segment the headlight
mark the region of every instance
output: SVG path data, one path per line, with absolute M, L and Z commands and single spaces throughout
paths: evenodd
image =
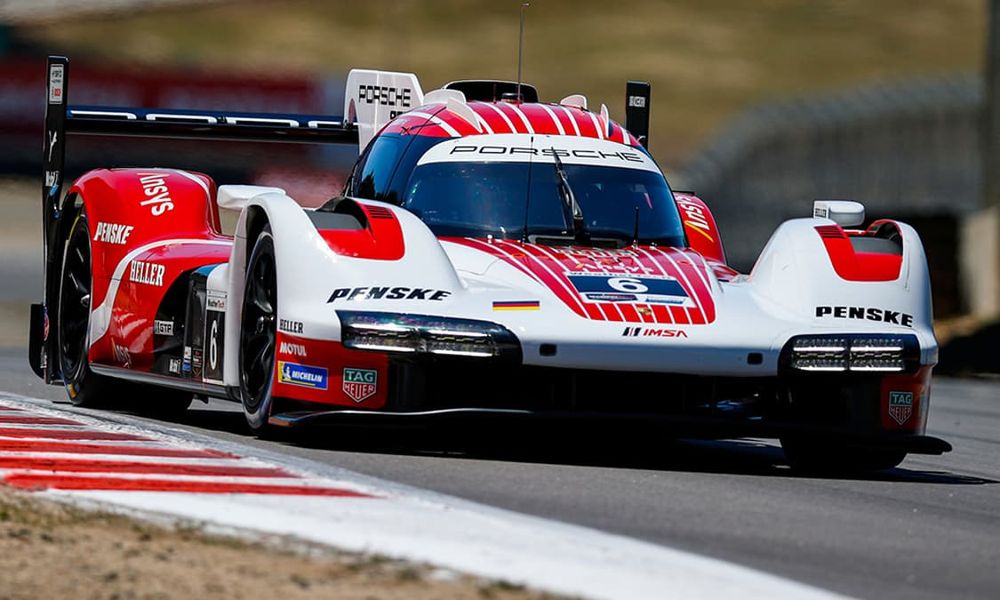
M 862 372 L 900 372 L 909 370 L 919 363 L 919 345 L 915 336 L 909 335 L 894 335 L 851 334 L 842 335 L 800 336 L 792 338 L 786 346 L 783 355 L 785 364 L 794 370 L 837 372 L 843 371 Z
M 520 357 L 520 345 L 514 334 L 499 324 L 486 321 L 419 315 L 377 312 L 337 311 L 342 325 L 342 342 L 344 346 L 352 349 L 399 353 L 414 353 L 475 358 Z

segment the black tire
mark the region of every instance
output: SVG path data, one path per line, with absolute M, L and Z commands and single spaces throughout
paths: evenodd
M 57 316 L 56 336 L 58 360 L 67 394 L 74 405 L 92 408 L 127 408 L 151 416 L 177 418 L 190 406 L 193 396 L 189 393 L 163 388 L 141 385 L 96 374 L 90 368 L 88 358 L 88 334 L 90 326 L 92 281 L 91 260 L 91 240 L 86 213 L 82 209 L 71 228 L 63 257 Z
M 801 437 L 786 437 L 781 439 L 782 447 L 788 462 L 793 469 L 803 472 L 839 474 L 866 473 L 888 470 L 896 467 L 905 459 L 907 452 L 900 450 L 852 447 L 836 441 L 820 439 L 808 439 Z
M 268 435 L 274 430 L 268 423 L 274 401 L 272 394 L 274 381 L 277 316 L 277 296 L 276 265 L 273 238 L 269 227 L 265 227 L 255 241 L 248 263 L 244 287 L 241 317 L 239 360 L 240 370 L 240 395 L 246 421 L 252 432 L 258 435 Z
M 63 256 L 56 322 L 56 340 L 58 360 L 67 394 L 74 405 L 93 408 L 111 406 L 128 393 L 129 386 L 125 383 L 95 374 L 90 369 L 88 359 L 88 334 L 90 326 L 92 281 L 89 225 L 85 214 L 82 209 L 72 226 Z

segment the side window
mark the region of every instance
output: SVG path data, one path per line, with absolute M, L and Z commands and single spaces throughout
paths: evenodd
M 405 140 L 396 135 L 383 135 L 374 140 L 365 157 L 356 167 L 353 176 L 353 194 L 360 198 L 376 200 L 384 200 L 390 180 L 394 172 L 400 156 L 405 149 L 409 140 Z
M 404 204 L 408 191 L 407 186 L 418 161 L 431 147 L 451 138 L 423 136 L 410 136 L 411 140 L 396 167 L 384 199 L 385 201 L 400 205 Z

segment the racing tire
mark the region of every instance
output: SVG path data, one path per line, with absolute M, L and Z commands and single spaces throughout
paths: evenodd
M 268 422 L 274 402 L 273 395 L 277 317 L 277 295 L 276 264 L 273 237 L 269 227 L 265 227 L 255 241 L 248 263 L 245 280 L 241 316 L 239 355 L 240 383 L 240 394 L 244 415 L 251 431 L 258 436 L 270 435 L 274 429 Z
M 819 439 L 808 439 L 800 437 L 783 437 L 781 443 L 787 462 L 794 470 L 809 473 L 847 474 L 858 473 L 868 473 L 888 470 L 897 467 L 905 458 L 907 454 L 904 450 L 863 448 L 851 446 L 834 441 Z
M 92 283 L 90 234 L 88 221 L 85 212 L 81 210 L 71 228 L 63 255 L 55 330 L 58 361 L 66 391 L 71 403 L 77 406 L 93 408 L 108 407 L 117 403 L 130 387 L 126 383 L 96 374 L 91 371 L 88 358 Z
M 71 228 L 63 256 L 56 322 L 56 339 L 58 360 L 65 388 L 72 405 L 91 408 L 130 408 L 144 414 L 161 417 L 177 417 L 191 405 L 192 395 L 186 392 L 141 385 L 100 375 L 90 369 L 88 357 L 92 283 L 91 241 L 86 213 L 81 210 Z M 134 401 L 142 398 L 141 405 Z

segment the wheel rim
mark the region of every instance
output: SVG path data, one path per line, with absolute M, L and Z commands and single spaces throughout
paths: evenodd
M 83 225 L 74 229 L 68 245 L 64 262 L 63 279 L 60 291 L 59 318 L 58 324 L 61 365 L 65 381 L 76 381 L 86 361 L 86 345 L 90 312 L 91 279 L 90 241 L 87 227 Z
M 273 365 L 276 336 L 276 283 L 274 257 L 268 248 L 260 248 L 260 252 L 255 252 L 247 278 L 243 307 L 240 350 L 241 356 L 241 385 L 244 404 L 249 411 L 255 412 L 264 400 L 273 372 Z

